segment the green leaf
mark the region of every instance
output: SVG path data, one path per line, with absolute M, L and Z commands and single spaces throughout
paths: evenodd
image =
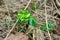
M 33 26 L 36 27 L 37 25 L 37 23 L 36 18 L 32 17 L 32 16 L 31 12 L 29 12 L 26 10 L 19 10 L 18 13 L 18 18 L 21 24 L 22 23 L 28 23 L 28 24 Z
M 0 0 L 0 5 L 3 1 L 4 0 Z
M 37 22 L 36 18 L 32 17 L 30 17 L 28 24 L 29 22 L 29 25 L 35 26 L 33 27 L 37 27 Z
M 41 30 L 48 31 L 50 31 L 54 30 L 54 26 L 55 26 L 52 22 L 48 22 L 48 30 L 47 29 L 46 24 L 45 22 L 43 26 L 42 24 Z
M 32 9 L 34 9 L 34 10 L 39 8 L 39 5 L 35 3 L 32 3 Z
M 10 25 L 8 19 L 5 20 L 5 24 L 7 27 L 9 32 L 10 30 Z
M 22 22 L 28 22 L 29 19 L 31 15 L 31 13 L 26 10 L 19 10 L 18 13 L 18 19 Z

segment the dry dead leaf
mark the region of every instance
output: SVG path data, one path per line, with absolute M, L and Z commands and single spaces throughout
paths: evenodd
M 14 34 L 12 34 L 6 39 L 9 40 L 16 40 L 16 38 Z
M 16 35 L 12 34 L 6 39 L 8 40 L 28 40 L 28 36 L 21 32 L 18 32 Z
M 16 35 L 17 40 L 28 40 L 28 36 L 21 32 L 18 32 Z

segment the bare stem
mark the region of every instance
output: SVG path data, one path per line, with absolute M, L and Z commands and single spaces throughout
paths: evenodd
M 46 4 L 46 0 L 45 1 L 45 15 L 46 25 L 48 33 L 49 39 L 52 40 L 48 29 L 50 29 L 48 27 L 48 23 L 47 16 L 48 18 L 47 13 Z
M 18 21 L 16 21 L 16 22 L 13 26 L 10 31 L 7 35 L 4 40 L 6 40 L 10 34 L 11 32 L 14 28 Z
M 24 10 L 26 10 L 29 5 L 31 2 L 31 0 L 30 0 Z
M 13 26 L 10 31 L 7 35 L 4 40 L 6 40 L 10 34 L 11 32 L 14 28 L 18 21 L 16 21 L 16 22 Z M 31 1 L 32 0 L 30 0 L 24 10 L 26 10 L 26 9 L 29 5 Z M 5 5 L 7 9 L 8 11 L 7 5 Z

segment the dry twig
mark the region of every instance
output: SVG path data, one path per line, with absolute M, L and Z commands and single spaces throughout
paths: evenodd
M 52 40 L 50 34 L 48 30 L 49 28 L 48 27 L 48 23 L 47 16 L 48 18 L 47 14 L 46 3 L 48 1 L 45 0 L 45 15 L 46 25 L 48 33 L 48 35 L 50 39 L 51 40 Z
M 14 28 L 18 21 L 16 21 L 16 22 L 13 26 L 10 31 L 7 35 L 4 40 L 6 40 L 10 34 L 11 32 Z M 28 7 L 31 1 L 32 0 L 30 0 L 24 10 Z M 6 5 L 6 7 L 7 7 L 7 6 Z

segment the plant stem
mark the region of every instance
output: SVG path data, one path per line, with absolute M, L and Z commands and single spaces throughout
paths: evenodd
M 7 39 L 11 32 L 14 28 L 18 21 L 18 19 L 15 24 L 13 26 L 10 31 L 7 35 L 4 40 L 8 40 Z
M 46 24 L 48 35 L 50 40 L 52 40 L 48 29 L 49 29 L 48 26 L 47 14 L 46 3 L 48 2 L 45 0 L 45 16 Z
M 30 0 L 24 10 L 26 10 L 31 2 L 31 0 Z

